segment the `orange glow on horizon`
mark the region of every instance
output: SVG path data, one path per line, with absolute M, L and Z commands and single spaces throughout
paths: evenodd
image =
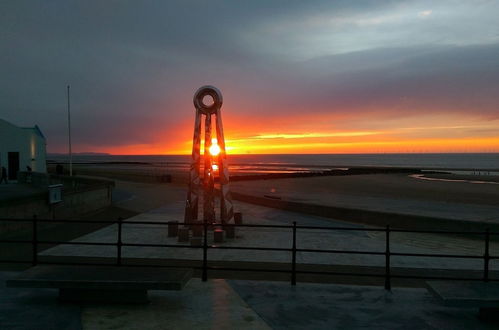
M 430 138 L 412 139 L 382 139 L 369 141 L 363 140 L 349 142 L 345 141 L 338 142 L 330 141 L 296 141 L 290 142 L 281 140 L 277 141 L 239 140 L 227 140 L 227 154 L 332 154 L 339 153 L 343 154 L 356 153 L 436 153 L 499 152 L 499 137 L 491 137 L 489 138 L 444 138 L 434 139 Z M 185 149 L 166 150 L 160 146 L 155 147 L 139 145 L 125 146 L 117 148 L 109 148 L 97 149 L 96 152 L 106 152 L 116 155 L 158 155 L 167 154 L 174 155 L 191 154 L 190 141 L 183 143 Z
M 377 153 L 434 153 L 499 152 L 499 119 L 488 120 L 474 118 L 470 116 L 452 116 L 436 115 L 428 116 L 416 115 L 412 117 L 402 118 L 395 117 L 378 119 L 373 117 L 363 117 L 362 120 L 343 116 L 323 115 L 324 116 L 283 118 L 273 117 L 263 120 L 257 117 L 226 117 L 224 122 L 227 154 L 294 154 Z M 192 124 L 187 120 L 176 127 L 175 132 L 158 132 L 153 143 L 120 145 L 78 146 L 78 151 L 104 152 L 116 155 L 168 155 L 192 154 Z M 217 156 L 222 150 L 214 138 L 209 149 L 211 155 Z

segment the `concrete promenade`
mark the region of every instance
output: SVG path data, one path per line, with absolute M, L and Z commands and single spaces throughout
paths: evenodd
M 4 183 L 0 184 L 0 202 L 13 200 L 25 198 L 28 198 L 34 195 L 37 196 L 45 193 L 47 189 L 37 188 L 29 184 L 19 184 L 14 181 L 10 181 L 8 185 Z
M 152 291 L 150 295 L 151 303 L 144 305 L 110 304 L 83 304 L 63 303 L 57 302 L 57 289 L 35 289 L 5 288 L 5 280 L 15 276 L 16 272 L 0 272 L 0 330 L 19 329 L 28 330 L 49 329 L 53 330 L 104 329 L 215 329 L 271 329 L 254 310 L 248 306 L 225 280 L 214 280 L 204 283 L 197 279 L 192 279 L 183 291 Z
M 15 276 L 17 272 L 0 272 L 0 329 L 7 329 L 244 329 L 441 329 L 496 329 L 498 324 L 485 323 L 477 319 L 477 309 L 444 306 L 423 288 L 394 288 L 389 292 L 378 286 L 326 284 L 299 282 L 295 288 L 287 282 L 210 279 L 206 283 L 194 278 L 180 292 L 150 291 L 151 303 L 147 305 L 63 304 L 57 302 L 57 291 L 50 289 L 27 289 L 5 288 L 4 280 Z M 335 231 L 310 230 L 298 233 L 298 248 L 314 248 L 377 251 L 384 251 L 384 233 L 371 231 Z M 392 252 L 433 253 L 447 253 L 483 255 L 483 242 L 439 235 L 400 233 L 391 233 Z M 236 210 L 244 212 L 244 223 L 290 225 L 294 220 L 300 225 L 335 226 L 350 228 L 365 228 L 367 226 L 236 202 Z M 291 232 L 287 229 L 261 228 L 239 229 L 235 240 L 228 240 L 222 245 L 285 247 L 291 246 Z M 482 269 L 482 260 L 392 257 L 392 267 L 402 266 L 423 269 Z M 123 239 L 125 243 L 160 243 L 177 244 L 176 238 L 168 238 L 166 226 L 129 224 L 124 223 Z M 371 265 L 384 266 L 384 258 L 358 255 L 339 255 L 299 253 L 297 262 L 301 264 Z M 190 260 L 201 260 L 201 251 L 196 249 L 123 247 L 123 258 L 168 258 Z M 115 247 L 61 245 L 42 252 L 39 257 L 71 258 L 75 256 L 113 258 L 117 255 Z M 290 263 L 290 253 L 250 251 L 209 250 L 209 260 L 229 261 L 233 260 L 264 261 Z M 166 205 L 140 214 L 126 221 L 159 221 L 182 220 L 184 203 L 181 199 L 183 191 L 175 189 L 174 195 L 179 196 Z M 117 226 L 112 225 L 74 240 L 90 242 L 116 242 Z M 157 204 L 157 201 L 129 200 L 137 210 L 147 204 Z M 491 242 L 491 255 L 499 255 L 499 245 L 495 242 Z M 491 269 L 499 269 L 497 262 L 491 262 Z

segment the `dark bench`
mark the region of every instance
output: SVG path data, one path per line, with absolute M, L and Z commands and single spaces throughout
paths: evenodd
M 105 266 L 47 266 L 43 265 L 31 268 L 21 273 L 18 277 L 6 281 L 7 287 L 39 288 L 59 288 L 59 299 L 66 301 L 91 302 L 148 303 L 147 290 L 181 290 L 192 276 L 192 270 L 185 269 L 152 268 Z
M 444 304 L 459 307 L 475 307 L 479 309 L 479 314 L 480 318 L 490 320 L 499 320 L 499 283 L 495 282 L 461 281 L 429 281 L 426 282 L 428 290 L 435 296 L 441 300 Z

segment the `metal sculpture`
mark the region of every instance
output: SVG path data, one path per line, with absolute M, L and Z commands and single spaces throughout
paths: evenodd
M 230 194 L 229 185 L 229 173 L 227 164 L 225 142 L 222 123 L 221 111 L 220 111 L 223 101 L 221 92 L 216 88 L 212 86 L 202 86 L 195 92 L 193 100 L 196 111 L 192 151 L 192 156 L 189 175 L 189 183 L 184 222 L 187 223 L 196 222 L 198 219 L 198 206 L 200 198 L 201 176 L 200 178 L 201 162 L 201 157 L 200 153 L 201 145 L 201 138 L 202 116 L 205 115 L 204 136 L 204 151 L 203 182 L 202 186 L 203 194 L 203 220 L 212 223 L 216 221 L 215 208 L 215 177 L 218 176 L 220 196 L 220 217 L 221 223 L 228 223 L 233 217 L 233 206 Z M 215 117 L 215 121 L 216 139 L 212 137 L 212 117 Z M 213 98 L 213 103 L 208 105 L 203 101 L 206 96 Z

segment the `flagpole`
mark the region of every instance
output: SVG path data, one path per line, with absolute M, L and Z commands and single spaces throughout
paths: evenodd
M 68 122 L 68 133 L 69 153 L 69 173 L 71 177 L 72 175 L 72 154 L 71 135 L 71 127 L 70 108 L 70 85 L 67 85 L 67 102 Z

